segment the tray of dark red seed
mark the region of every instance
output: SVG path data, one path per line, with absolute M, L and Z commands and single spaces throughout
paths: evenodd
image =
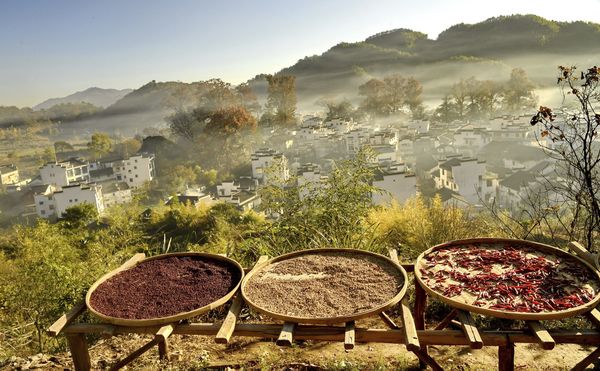
M 600 274 L 586 262 L 560 249 L 548 245 L 520 240 L 489 238 L 480 238 L 454 241 L 435 246 L 420 255 L 415 264 L 415 274 L 419 283 L 429 294 L 454 307 L 477 313 L 503 318 L 526 320 L 544 320 L 565 318 L 589 311 L 597 305 L 600 300 Z
M 273 318 L 298 323 L 330 324 L 346 322 L 377 314 L 398 303 L 406 293 L 407 275 L 403 268 L 385 256 L 361 250 L 347 249 L 315 249 L 300 251 L 280 256 L 270 260 L 248 273 L 242 283 L 241 291 L 246 302 L 252 308 Z
M 131 267 L 124 270 L 120 268 L 105 275 L 91 286 L 86 296 L 87 307 L 93 314 L 105 321 L 116 325 L 143 326 L 166 324 L 196 316 L 225 304 L 235 293 L 239 287 L 244 274 L 243 268 L 234 260 L 218 255 L 203 253 L 174 253 L 155 256 L 141 260 Z

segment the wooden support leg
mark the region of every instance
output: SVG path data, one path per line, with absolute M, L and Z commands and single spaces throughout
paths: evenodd
M 527 321 L 527 324 L 532 332 L 536 337 L 544 350 L 551 350 L 555 347 L 556 343 L 547 330 L 539 321 Z
M 276 340 L 276 344 L 280 346 L 291 346 L 293 342 L 293 334 L 296 324 L 290 322 L 286 322 L 283 326 L 278 339 Z
M 350 321 L 346 323 L 345 327 L 344 348 L 344 349 L 349 350 L 353 349 L 355 345 L 355 323 L 354 321 Z
M 510 343 L 507 345 L 498 347 L 498 367 L 499 371 L 514 371 L 514 361 L 515 355 L 514 344 Z
M 600 357 L 600 348 L 598 348 L 595 350 L 589 355 L 572 368 L 572 371 L 582 371 L 586 369 L 589 365 Z
M 417 330 L 425 330 L 425 316 L 426 302 L 427 298 L 426 293 L 423 288 L 422 289 L 417 280 L 415 278 L 415 304 L 414 315 L 415 325 Z M 428 355 L 427 346 L 423 345 L 419 353 L 423 356 L 419 358 L 420 362 L 419 365 L 421 369 L 425 368 L 428 363 L 424 361 L 425 357 L 429 357 Z
M 435 330 L 442 330 L 448 327 L 454 318 L 457 316 L 458 312 L 455 308 L 435 327 Z
M 136 359 L 144 353 L 159 343 L 159 339 L 160 338 L 156 337 L 150 341 L 140 348 L 136 350 L 112 366 L 109 370 L 114 371 L 119 370 Z
M 173 325 L 167 325 L 160 328 L 155 335 L 158 343 L 159 359 L 168 361 L 170 359 L 169 352 L 169 348 L 168 339 L 174 329 Z
M 419 367 L 424 368 L 428 366 L 432 368 L 432 370 L 437 371 L 443 371 L 443 368 L 422 348 L 422 349 L 414 351 L 412 352 L 418 357 L 421 366 L 421 364 L 427 365 L 425 366 Z
M 472 349 L 483 349 L 483 342 L 480 334 L 475 324 L 473 319 L 469 313 L 462 310 L 458 310 L 457 313 L 463 332 L 467 338 Z
M 86 371 L 91 369 L 91 364 L 87 344 L 86 339 L 84 334 L 68 334 L 67 337 L 68 345 L 70 350 L 73 361 L 74 367 L 76 371 Z

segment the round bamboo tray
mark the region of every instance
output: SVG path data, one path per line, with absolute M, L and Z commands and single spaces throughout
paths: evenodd
M 244 277 L 241 287 L 241 292 L 246 303 L 253 309 L 276 319 L 295 323 L 318 324 L 331 324 L 342 323 L 356 320 L 378 314 L 398 303 L 404 296 L 406 292 L 408 279 L 406 271 L 399 265 L 387 257 L 382 255 L 362 250 L 338 248 L 325 248 L 321 249 L 312 249 L 293 252 L 276 257 L 269 260 L 256 267 Z M 344 252 L 378 259 L 394 267 L 397 271 L 398 276 L 402 276 L 403 282 L 402 287 L 393 298 L 383 304 L 352 315 L 331 317 L 323 317 L 319 318 L 311 317 L 295 317 L 277 313 L 261 307 L 252 301 L 248 296 L 246 289 L 248 283 L 252 277 L 266 269 L 273 264 L 296 257 L 312 254 L 330 253 L 333 252 Z
M 89 311 L 102 320 L 112 324 L 126 326 L 151 326 L 168 324 L 200 315 L 221 306 L 231 299 L 238 289 L 244 276 L 244 269 L 237 261 L 223 256 L 213 254 L 196 252 L 187 252 L 183 253 L 174 253 L 158 255 L 141 260 L 134 265 L 125 269 L 118 268 L 104 275 L 93 284 L 88 291 L 85 298 L 86 305 Z M 92 294 L 97 287 L 110 278 L 122 272 L 148 261 L 173 257 L 179 257 L 187 256 L 200 257 L 226 262 L 237 270 L 240 277 L 235 287 L 224 296 L 217 300 L 205 306 L 190 311 L 178 313 L 172 316 L 143 319 L 130 319 L 108 316 L 97 311 L 93 307 L 90 303 L 90 299 Z
M 455 308 L 462 309 L 471 312 L 501 318 L 519 320 L 552 320 L 565 318 L 577 315 L 591 310 L 597 306 L 600 301 L 600 293 L 597 293 L 595 297 L 590 301 L 582 305 L 564 310 L 538 313 L 505 311 L 497 309 L 490 309 L 468 304 L 443 295 L 427 286 L 423 280 L 420 268 L 424 266 L 423 261 L 424 257 L 434 251 L 444 248 L 455 246 L 462 246 L 468 244 L 482 244 L 513 243 L 545 253 L 549 253 L 561 257 L 569 257 L 575 259 L 581 264 L 587 267 L 600 282 L 600 273 L 591 265 L 578 257 L 552 246 L 524 240 L 493 238 L 473 238 L 475 239 L 456 240 L 437 245 L 427 250 L 420 254 L 415 263 L 414 273 L 419 284 L 429 295 L 438 299 Z

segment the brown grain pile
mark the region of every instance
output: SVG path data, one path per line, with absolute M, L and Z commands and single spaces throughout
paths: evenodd
M 105 315 L 125 319 L 146 319 L 170 316 L 200 308 L 213 302 L 223 297 L 237 285 L 240 279 L 240 274 L 237 268 L 223 261 L 202 257 L 192 256 L 178 257 L 174 256 L 142 262 L 133 268 L 122 272 L 112 277 L 98 286 L 91 296 L 90 303 L 95 310 Z
M 403 287 L 403 278 L 399 270 L 385 259 L 360 254 L 341 252 L 323 252 L 299 256 L 275 263 L 250 278 L 245 287 L 247 297 L 259 307 L 281 315 L 304 318 L 328 318 L 354 315 L 378 307 L 392 299 Z

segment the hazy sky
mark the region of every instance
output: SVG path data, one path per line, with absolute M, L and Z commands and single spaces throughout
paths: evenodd
M 111 0 L 0 0 L 0 105 L 31 106 L 48 98 L 63 96 L 93 86 L 108 88 L 136 88 L 151 80 L 179 80 L 188 82 L 218 77 L 233 83 L 245 81 L 259 73 L 273 73 L 308 55 L 320 54 L 341 41 L 360 41 L 375 33 L 396 28 L 408 28 L 427 33 L 431 38 L 455 23 L 474 23 L 494 16 L 531 13 L 555 20 L 582 20 L 600 22 L 600 0 L 543 1 L 511 0 L 492 1 L 474 0 L 418 1 L 388 0 L 297 0 L 197 1 Z

